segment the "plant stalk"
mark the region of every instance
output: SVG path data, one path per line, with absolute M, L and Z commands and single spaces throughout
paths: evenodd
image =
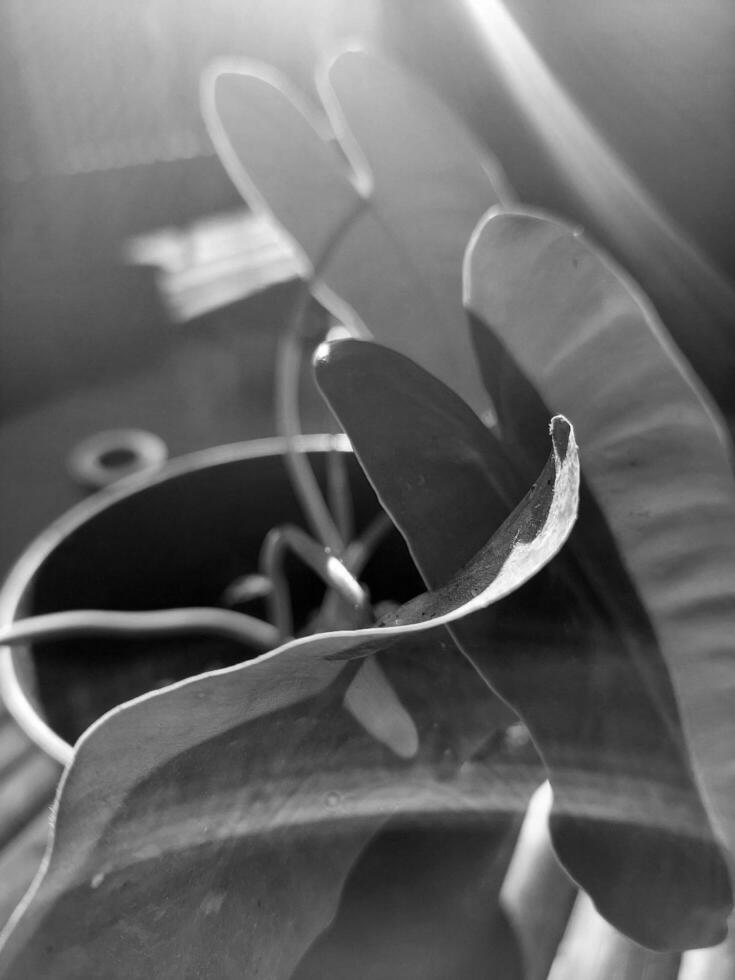
M 46 642 L 74 637 L 101 636 L 148 637 L 152 636 L 192 634 L 213 635 L 243 643 L 261 652 L 271 650 L 278 642 L 278 634 L 271 624 L 242 613 L 206 607 L 185 608 L 138 612 L 127 612 L 108 610 L 74 610 L 40 615 L 22 619 L 0 629 L 0 646 L 11 646 L 29 642 Z
M 294 626 L 287 579 L 285 573 L 284 562 L 286 551 L 290 550 L 318 575 L 329 589 L 333 590 L 340 600 L 347 604 L 354 614 L 367 625 L 370 619 L 370 605 L 367 593 L 342 561 L 327 548 L 322 547 L 300 528 L 290 525 L 270 530 L 266 537 L 261 552 L 261 569 L 273 584 L 267 599 L 271 619 L 282 641 L 293 635 Z
M 286 463 L 293 486 L 311 530 L 320 541 L 336 555 L 341 555 L 346 543 L 328 507 L 307 457 L 296 445 L 301 429 L 299 407 L 299 390 L 303 348 L 306 337 L 305 326 L 306 315 L 312 299 L 312 289 L 344 235 L 366 206 L 368 200 L 361 198 L 335 230 L 319 259 L 314 266 L 311 275 L 301 283 L 288 328 L 281 341 L 277 358 L 275 381 L 275 411 L 278 431 L 286 440 Z

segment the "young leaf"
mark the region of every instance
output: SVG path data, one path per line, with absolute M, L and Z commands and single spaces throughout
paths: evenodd
M 285 77 L 270 67 L 256 62 L 218 62 L 204 75 L 202 86 L 202 111 L 213 143 L 232 181 L 253 210 L 271 214 L 293 240 L 304 257 L 304 276 L 327 250 L 336 230 L 351 218 L 361 199 L 344 160 L 323 121 Z
M 547 765 L 554 792 L 553 836 L 563 862 L 619 928 L 650 946 L 714 940 L 720 933 L 730 891 L 719 847 L 715 844 L 689 767 L 675 701 L 664 666 L 639 647 L 656 641 L 641 623 L 621 569 L 616 573 L 614 548 L 606 548 L 607 529 L 596 520 L 586 500 L 586 534 L 594 534 L 591 555 L 575 530 L 570 540 L 587 561 L 571 565 L 568 554 L 504 605 L 452 625 L 451 634 L 482 675 L 526 722 Z M 518 443 L 512 457 L 454 393 L 403 356 L 367 342 L 344 341 L 320 347 L 315 362 L 316 378 L 385 506 L 403 533 L 428 584 L 435 585 L 464 563 L 474 535 L 488 532 L 482 521 L 500 521 L 518 479 Z M 516 413 L 502 419 L 507 435 L 516 434 L 516 424 L 534 447 L 544 408 L 523 389 L 512 406 Z M 585 584 L 595 573 L 596 550 L 604 561 L 601 574 L 622 608 L 613 621 Z M 693 921 L 692 908 L 699 903 L 712 913 L 705 923 Z M 642 807 L 639 799 L 645 777 L 655 798 Z M 681 827 L 671 820 L 672 799 L 681 812 Z M 483 495 L 495 501 L 493 511 L 479 507 Z M 653 662 L 642 672 L 637 665 L 642 656 Z M 396 454 L 393 439 L 410 448 Z M 662 902 L 665 912 L 649 912 Z M 616 639 L 632 633 L 636 641 Z
M 357 311 L 376 339 L 406 354 L 445 381 L 480 413 L 489 407 L 477 370 L 461 305 L 461 258 L 472 230 L 486 207 L 513 199 L 498 163 L 490 158 L 459 117 L 406 71 L 365 51 L 345 50 L 333 59 L 319 79 L 322 98 L 333 129 L 362 181 L 369 186 L 368 206 L 355 224 L 348 229 L 329 263 L 325 277 L 330 286 Z
M 557 795 L 552 827 L 555 845 L 566 867 L 590 892 L 604 915 L 642 943 L 678 948 L 717 942 L 733 898 L 729 877 L 695 793 L 700 784 L 714 824 L 732 852 L 735 841 L 735 801 L 730 748 L 735 732 L 735 690 L 726 668 L 735 631 L 735 494 L 727 440 L 708 400 L 672 346 L 645 299 L 619 269 L 586 243 L 578 231 L 536 212 L 492 213 L 479 225 L 465 260 L 465 301 L 474 319 L 474 337 L 485 380 L 497 404 L 504 435 L 533 460 L 539 450 L 534 420 L 550 410 L 569 412 L 582 432 L 587 492 L 582 488 L 580 520 L 563 563 L 577 589 L 586 582 L 587 627 L 579 624 L 566 650 L 560 637 L 554 654 L 507 622 L 505 627 L 531 664 L 535 647 L 545 666 L 531 716 L 524 715 L 540 746 L 543 729 L 555 713 L 555 738 L 543 750 L 547 763 L 563 772 L 566 801 Z M 606 788 L 591 781 L 588 800 L 579 794 L 592 773 L 593 751 L 577 780 L 570 763 L 586 740 L 599 750 L 608 791 L 638 803 L 627 819 L 639 871 L 632 861 L 625 868 L 629 886 L 615 895 L 609 883 L 620 879 L 624 815 L 603 830 L 609 845 L 595 852 L 593 823 L 583 819 L 599 812 L 599 795 Z M 662 834 L 657 823 L 677 807 L 682 818 L 679 834 Z M 660 902 L 642 906 L 642 880 L 647 867 Z M 637 778 L 627 788 L 609 775 L 627 770 Z M 548 711 L 554 689 L 559 691 L 557 711 Z M 692 753 L 696 778 L 691 773 L 688 750 Z M 654 729 L 646 719 L 658 715 Z
M 269 210 L 302 249 L 312 270 L 319 269 L 315 293 L 339 318 L 365 325 L 378 339 L 410 355 L 454 386 L 481 412 L 490 405 L 477 371 L 461 306 L 461 259 L 470 233 L 486 209 L 511 196 L 497 164 L 490 159 L 460 121 L 435 96 L 400 69 L 364 52 L 344 51 L 319 75 L 320 91 L 334 133 L 328 134 L 316 111 L 309 109 L 286 80 L 258 64 L 215 65 L 204 80 L 203 111 L 212 139 L 232 179 L 252 208 Z
M 420 599 L 424 616 L 419 623 L 303 637 L 242 665 L 189 679 L 132 701 L 105 715 L 82 736 L 59 789 L 52 846 L 37 882 L 6 933 L 0 954 L 0 972 L 5 980 L 54 975 L 55 980 L 91 980 L 98 977 L 261 976 L 286 980 L 306 948 L 333 917 L 345 877 L 358 854 L 387 813 L 439 813 L 462 806 L 499 811 L 516 809 L 539 779 L 538 768 L 494 767 L 486 758 L 447 770 L 443 732 L 460 732 L 472 714 L 428 685 L 424 707 L 410 706 L 419 734 L 419 749 L 409 764 L 369 738 L 341 704 L 353 670 L 331 657 L 364 656 L 392 643 L 389 660 L 404 654 L 423 638 L 443 639 L 442 626 L 508 594 L 540 569 L 567 539 L 576 514 L 578 462 L 571 428 L 561 418 L 553 425 L 550 483 L 541 480 L 459 581 L 453 606 L 442 593 Z

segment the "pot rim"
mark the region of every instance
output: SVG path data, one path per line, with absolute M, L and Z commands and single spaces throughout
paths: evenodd
M 120 502 L 148 488 L 208 467 L 239 461 L 284 455 L 289 441 L 281 435 L 211 447 L 185 454 L 168 461 L 153 473 L 143 472 L 127 477 L 81 501 L 54 520 L 29 543 L 10 569 L 0 589 L 0 626 L 9 626 L 16 618 L 19 606 L 29 584 L 44 561 L 65 538 L 88 520 Z M 22 685 L 15 669 L 15 655 L 12 647 L 0 646 L 0 695 L 11 715 L 31 740 L 52 758 L 65 765 L 72 760 L 74 749 L 49 726 L 33 705 Z M 351 453 L 351 447 L 347 436 L 321 433 L 296 436 L 291 442 L 298 452 L 325 452 L 332 449 Z M 15 652 L 28 650 L 20 645 Z

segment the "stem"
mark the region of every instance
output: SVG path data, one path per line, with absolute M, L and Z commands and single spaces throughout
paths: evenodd
M 385 512 L 379 511 L 367 526 L 359 538 L 351 543 L 348 547 L 343 558 L 345 566 L 356 576 L 360 575 L 387 533 L 394 528 L 392 521 Z
M 0 629 L 0 645 L 10 646 L 31 641 L 45 642 L 74 637 L 110 635 L 132 637 L 191 634 L 215 635 L 242 643 L 261 651 L 271 650 L 278 642 L 277 632 L 272 625 L 256 618 L 232 611 L 203 607 L 193 607 L 158 611 L 130 612 L 104 610 L 81 610 L 60 612 L 24 618 Z
M 296 441 L 301 432 L 298 403 L 303 339 L 295 330 L 289 329 L 280 342 L 276 371 L 276 419 L 278 431 L 286 440 L 286 464 L 293 486 L 311 530 L 324 546 L 340 555 L 344 546 L 344 542 L 327 506 L 307 456 L 297 448 Z
M 272 583 L 272 589 L 267 599 L 272 620 L 282 641 L 293 634 L 293 618 L 286 575 L 284 567 L 284 560 L 287 549 L 292 551 L 321 578 L 323 582 L 365 622 L 369 621 L 370 607 L 368 595 L 346 565 L 327 548 L 322 547 L 297 526 L 289 525 L 279 528 L 274 528 L 267 535 L 261 551 L 261 567 Z
M 271 531 L 263 547 L 264 560 L 273 588 L 267 596 L 277 627 L 247 614 L 214 608 L 200 607 L 137 612 L 104 610 L 80 610 L 59 612 L 24 618 L 0 629 L 0 646 L 12 646 L 30 642 L 51 642 L 73 637 L 109 636 L 140 637 L 187 635 L 196 634 L 217 636 L 244 644 L 259 651 L 271 650 L 292 631 L 287 581 L 283 572 L 283 552 L 288 546 L 338 594 L 332 598 L 339 598 L 364 615 L 369 612 L 368 596 L 350 570 L 358 574 L 380 539 L 391 524 L 386 515 L 380 512 L 360 538 L 348 547 L 345 564 L 314 542 L 300 528 L 288 527 Z
M 330 509 L 343 542 L 351 542 L 354 532 L 354 515 L 347 468 L 345 454 L 332 444 L 328 453 L 326 462 L 327 472 L 327 492 Z
M 275 528 L 269 531 L 261 547 L 260 564 L 263 574 L 271 581 L 271 589 L 266 598 L 269 618 L 277 633 L 279 642 L 282 642 L 293 635 L 293 619 L 289 588 L 284 566 L 285 545 L 281 529 Z
M 367 625 L 371 612 L 369 596 L 346 565 L 296 526 L 287 526 L 271 530 L 264 541 L 261 557 L 263 572 L 270 578 L 272 589 L 268 596 L 270 611 L 281 641 L 286 639 L 293 633 L 293 617 L 284 563 L 286 548 L 290 549 L 320 576 L 329 589 L 320 615 L 336 615 L 335 603 L 342 601 Z M 377 661 L 371 658 L 360 665 L 345 693 L 344 706 L 367 731 L 403 759 L 411 759 L 418 750 L 419 737 L 415 724 Z M 386 514 L 380 513 L 370 524 L 360 540 L 352 543 L 345 553 L 353 568 L 362 569 L 384 534 L 392 525 Z
M 388 515 L 381 511 L 373 519 L 364 531 L 359 539 L 352 541 L 345 551 L 342 559 L 345 566 L 355 577 L 359 576 L 386 534 L 394 526 Z M 338 612 L 337 607 L 340 598 L 333 593 L 328 593 L 325 597 L 319 616 L 319 620 L 326 624 L 333 623 Z
M 312 531 L 322 544 L 338 555 L 342 553 L 345 543 L 339 528 L 333 519 L 307 457 L 296 447 L 296 439 L 301 433 L 298 397 L 303 347 L 305 336 L 304 326 L 307 311 L 312 298 L 311 290 L 345 233 L 367 204 L 367 200 L 361 197 L 332 234 L 308 279 L 302 282 L 293 310 L 288 328 L 280 344 L 276 367 L 275 388 L 275 411 L 278 430 L 286 442 L 286 463 L 293 486 Z
M 250 574 L 235 579 L 223 592 L 220 600 L 221 604 L 229 608 L 251 602 L 258 599 L 262 599 L 268 595 L 271 589 L 271 582 L 262 575 Z

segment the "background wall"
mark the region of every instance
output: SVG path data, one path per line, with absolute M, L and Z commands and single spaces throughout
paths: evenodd
M 380 45 L 424 75 L 466 118 L 503 162 L 521 198 L 586 222 L 591 218 L 549 159 L 539 135 L 502 79 L 464 0 L 117 0 L 7 0 L 0 10 L 0 201 L 3 210 L 0 243 L 0 419 L 95 380 L 132 370 L 162 355 L 175 341 L 147 270 L 127 268 L 120 259 L 126 237 L 242 204 L 214 156 L 198 115 L 198 79 L 203 66 L 218 55 L 245 55 L 274 63 L 308 89 L 316 54 L 346 34 Z M 735 280 L 735 192 L 735 5 L 729 0 L 624 0 L 608 5 L 578 0 L 508 0 L 506 6 L 574 101 L 658 203 L 725 274 Z M 733 353 L 722 357 L 721 390 L 731 387 Z
M 199 77 L 204 66 L 217 56 L 247 56 L 273 63 L 308 88 L 316 54 L 344 34 L 376 35 L 378 8 L 376 0 L 197 0 L 63 0 L 8 0 L 0 9 L 0 202 L 3 208 L 0 247 L 0 301 L 3 307 L 0 346 L 0 419 L 107 375 L 115 376 L 149 362 L 175 343 L 148 272 L 123 265 L 122 244 L 128 236 L 243 205 L 216 159 L 200 119 L 198 101 Z

